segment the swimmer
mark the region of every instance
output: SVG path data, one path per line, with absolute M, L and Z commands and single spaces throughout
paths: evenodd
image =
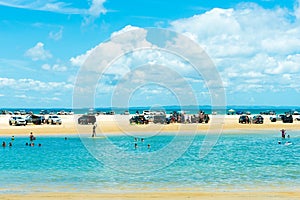
M 42 146 L 39 142 L 38 146 L 41 147 Z
M 137 143 L 135 143 L 135 149 L 139 148 L 138 147 Z
M 2 146 L 2 147 L 6 147 L 6 145 L 5 141 L 3 141 Z
M 12 143 L 10 141 L 9 143 L 9 147 L 12 147 Z
M 281 141 L 278 141 L 278 144 L 281 144 Z
M 149 143 L 147 146 L 148 149 L 151 149 L 149 148 L 151 147 Z
M 144 142 L 144 138 L 141 138 L 141 142 Z
M 28 145 L 27 141 L 25 145 L 28 146 L 29 144 Z
M 11 139 L 13 141 L 15 139 L 13 135 Z

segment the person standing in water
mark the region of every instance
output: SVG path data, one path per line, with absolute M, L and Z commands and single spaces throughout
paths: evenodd
M 285 129 L 282 129 L 281 131 L 281 135 L 284 140 L 286 135 Z
M 36 139 L 33 134 L 32 132 L 31 132 L 29 137 L 31 142 Z
M 93 137 L 97 136 L 96 135 L 96 130 L 97 124 L 95 124 L 94 123 L 93 128 L 92 133 L 93 131 L 92 136 Z

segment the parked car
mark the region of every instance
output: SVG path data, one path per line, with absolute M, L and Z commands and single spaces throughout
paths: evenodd
M 96 117 L 93 115 L 82 115 L 82 116 L 78 118 L 78 124 L 94 124 L 96 121 Z
M 286 115 L 282 114 L 278 114 L 278 115 L 271 116 L 270 119 L 271 122 L 282 121 L 282 118 Z
M 41 109 L 40 114 L 43 115 L 49 114 L 49 111 L 47 110 L 42 110 Z
M 284 123 L 293 123 L 293 118 L 291 114 L 287 114 L 283 116 L 282 121 Z
M 26 125 L 26 121 L 24 117 L 18 116 L 12 116 L 9 120 L 9 125 L 21 125 L 25 126 Z
M 35 124 L 36 125 L 40 125 L 45 123 L 45 118 L 44 116 L 32 115 L 28 115 L 27 117 L 26 115 L 25 121 L 26 119 L 26 124 L 31 123 Z
M 50 115 L 47 120 L 46 123 L 49 124 L 57 124 L 61 125 L 62 123 L 62 121 L 60 117 L 56 115 Z
M 139 124 L 147 124 L 150 122 L 142 115 L 136 115 L 138 116 L 134 116 L 129 120 L 130 124 L 134 124 L 132 123 Z
M 250 123 L 250 119 L 249 116 L 245 115 L 241 115 L 239 118 L 239 123 L 246 123 L 244 124 L 249 123 Z
M 264 119 L 261 115 L 257 115 L 252 118 L 252 123 L 255 124 L 263 124 Z

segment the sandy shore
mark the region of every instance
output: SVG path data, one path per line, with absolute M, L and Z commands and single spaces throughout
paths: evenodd
M 282 123 L 281 121 L 273 122 L 269 121 L 269 116 L 264 116 L 264 124 L 239 124 L 238 121 L 239 116 L 235 115 L 231 116 L 226 115 L 223 120 L 221 116 L 212 116 L 216 118 L 207 124 L 179 124 L 181 123 L 161 125 L 157 124 L 139 125 L 130 125 L 129 122 L 130 115 L 117 115 L 113 116 L 101 115 L 97 117 L 97 133 L 108 134 L 119 134 L 125 132 L 135 133 L 136 132 L 177 132 L 192 132 L 203 133 L 209 130 L 218 129 L 216 130 L 221 130 L 225 133 L 231 130 L 237 130 L 232 132 L 243 133 L 243 132 L 261 130 L 268 130 L 278 132 L 283 128 L 287 130 L 300 130 L 300 121 L 294 121 L 294 123 Z M 38 125 L 29 124 L 26 126 L 9 126 L 8 122 L 10 117 L 9 115 L 0 115 L 0 135 L 4 136 L 17 135 L 27 135 L 31 132 L 41 135 L 43 134 L 47 135 L 56 134 L 64 135 L 69 134 L 76 134 L 91 133 L 92 129 L 92 125 L 79 125 L 76 123 L 77 119 L 80 115 L 70 115 L 62 116 L 62 125 L 48 125 L 50 124 Z
M 174 200 L 185 199 L 194 199 L 217 200 L 238 200 L 242 199 L 269 200 L 295 200 L 300 198 L 300 192 L 256 192 L 252 193 L 246 192 L 214 192 L 208 193 L 186 192 L 150 192 L 148 193 L 126 193 L 106 194 L 100 193 L 102 194 L 70 193 L 43 193 L 25 194 L 19 195 L 15 194 L 7 195 L 0 195 L 0 199 L 11 200 L 17 200 L 21 199 L 26 200 L 47 200 L 62 199 L 83 200 L 81 199 L 90 200 L 94 200 L 99 199 L 104 200 L 115 199 L 124 200 L 129 200 L 146 199 L 144 200 L 153 199 L 170 199 Z

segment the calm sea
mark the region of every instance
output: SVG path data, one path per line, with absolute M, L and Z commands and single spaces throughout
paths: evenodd
M 129 111 L 130 114 L 135 114 L 137 110 L 140 114 L 145 110 L 164 110 L 168 113 L 175 111 L 184 111 L 189 114 L 196 114 L 201 110 L 206 113 L 211 114 L 212 110 L 211 106 L 163 106 L 158 108 L 148 107 L 140 107 L 118 108 L 94 108 L 95 112 L 101 112 L 105 113 L 113 111 L 117 114 L 122 114 L 126 111 Z M 300 112 L 300 106 L 229 106 L 224 110 L 216 108 L 213 110 L 219 114 L 227 114 L 229 109 L 234 109 L 235 111 L 250 112 L 253 114 L 260 114 L 261 112 L 274 111 L 278 114 L 283 114 L 290 111 L 296 111 Z M 56 113 L 63 110 L 68 113 L 68 112 L 72 111 L 76 114 L 84 114 L 89 112 L 89 109 L 87 108 L 74 109 L 70 108 L 27 108 L 0 108 L 0 112 L 4 110 L 12 112 L 16 111 L 25 110 L 25 112 L 31 111 L 35 114 L 39 114 L 42 110 Z
M 52 192 L 117 192 L 152 191 L 180 190 L 195 191 L 239 191 L 256 189 L 263 190 L 278 190 L 283 189 L 292 191 L 300 189 L 300 133 L 296 131 L 290 131 L 291 139 L 281 140 L 279 131 L 275 133 L 245 134 L 222 134 L 209 154 L 203 158 L 199 159 L 199 150 L 206 135 L 189 136 L 177 136 L 165 134 L 153 136 L 145 136 L 143 143 L 139 137 L 137 142 L 132 136 L 113 136 L 97 139 L 74 137 L 70 137 L 66 140 L 62 137 L 39 136 L 35 142 L 35 146 L 31 147 L 24 145 L 30 138 L 16 137 L 12 147 L 0 148 L 0 193 Z M 182 155 L 174 155 L 184 148 L 185 141 L 192 141 Z M 1 141 L 11 142 L 10 138 L 1 137 Z M 149 160 L 148 154 L 153 154 L 153 160 Z M 126 170 L 120 169 L 120 165 L 125 165 Z M 91 153 L 87 149 L 98 149 Z M 284 145 L 288 141 L 293 143 L 290 145 Z M 160 162 L 162 166 L 153 166 Z M 282 140 L 282 144 L 277 143 Z M 39 142 L 42 146 L 38 147 Z M 136 143 L 138 147 L 134 148 Z M 149 149 L 147 144 L 151 145 Z M 117 153 L 114 149 L 118 149 Z

